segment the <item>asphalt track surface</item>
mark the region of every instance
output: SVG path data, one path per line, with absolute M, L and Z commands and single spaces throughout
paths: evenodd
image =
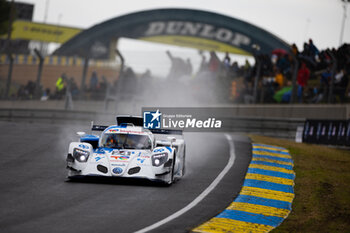
M 168 187 L 141 180 L 99 179 L 90 179 L 77 182 L 66 181 L 65 159 L 69 142 L 78 139 L 75 135 L 76 131 L 88 130 L 88 125 L 81 126 L 75 125 L 55 125 L 31 123 L 0 122 L 2 131 L 0 142 L 1 147 L 0 168 L 0 232 L 36 232 L 72 232 L 76 233 L 103 232 L 134 232 L 144 228 L 169 216 L 187 205 L 204 191 L 226 166 L 229 158 L 229 143 L 223 133 L 190 133 L 184 135 L 187 144 L 186 159 L 187 172 L 183 179 Z M 187 212 L 175 219 L 151 231 L 152 232 L 186 232 L 224 210 L 234 199 L 241 189 L 247 168 L 251 159 L 251 144 L 249 138 L 244 136 L 231 134 L 234 143 L 236 159 L 233 166 L 223 178 L 213 191 L 208 194 L 202 201 Z

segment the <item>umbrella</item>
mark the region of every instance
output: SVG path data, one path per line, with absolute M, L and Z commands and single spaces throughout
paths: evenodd
M 279 57 L 287 55 L 288 53 L 286 50 L 279 48 L 274 50 L 273 49 L 272 54 L 278 55 L 277 56 Z

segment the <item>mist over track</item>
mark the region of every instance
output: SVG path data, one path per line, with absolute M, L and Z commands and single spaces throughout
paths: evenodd
M 184 135 L 187 145 L 186 159 L 187 173 L 184 178 L 170 187 L 166 187 L 145 181 L 137 180 L 103 179 L 90 179 L 79 182 L 69 182 L 66 178 L 65 159 L 69 142 L 76 139 L 75 132 L 83 130 L 88 131 L 90 125 L 73 125 L 15 122 L 0 122 L 0 126 L 4 132 L 1 136 L 1 149 L 0 172 L 2 178 L 0 182 L 1 191 L 0 225 L 3 232 L 133 232 L 143 228 L 168 216 L 185 206 L 197 197 L 217 176 L 227 164 L 229 157 L 229 146 L 224 134 L 220 133 L 188 133 Z M 185 214 L 154 231 L 161 232 L 184 232 L 215 215 L 226 207 L 240 190 L 251 155 L 251 147 L 250 140 L 243 136 L 233 135 L 236 157 L 235 164 L 211 193 L 195 207 Z

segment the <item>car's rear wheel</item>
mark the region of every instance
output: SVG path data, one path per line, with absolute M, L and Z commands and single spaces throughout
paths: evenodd
M 183 157 L 182 166 L 182 176 L 184 176 L 186 171 L 186 147 L 184 147 Z

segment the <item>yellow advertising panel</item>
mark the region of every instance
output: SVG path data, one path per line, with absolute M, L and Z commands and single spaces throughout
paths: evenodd
M 48 42 L 63 43 L 70 39 L 77 34 L 82 31 L 82 29 L 53 25 L 40 23 L 36 23 L 28 21 L 16 20 L 13 24 L 13 29 L 11 39 L 35 40 L 40 41 Z
M 173 35 L 171 36 L 166 35 L 162 36 L 158 36 L 146 37 L 138 38 L 146 41 L 153 42 L 167 44 L 180 46 L 193 48 L 201 50 L 225 52 L 238 54 L 245 55 L 251 55 L 251 54 L 243 50 L 233 46 L 220 42 L 208 39 L 201 38 L 188 36 L 179 36 Z

